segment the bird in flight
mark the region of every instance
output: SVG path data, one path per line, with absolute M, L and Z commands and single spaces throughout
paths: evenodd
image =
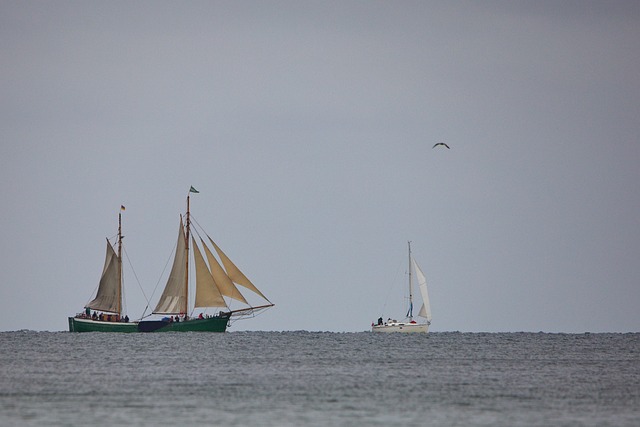
M 451 149 L 450 148 L 446 143 L 439 142 L 441 143 L 437 143 L 431 148 L 434 148 L 438 146 L 443 146 L 447 148 L 447 149 Z

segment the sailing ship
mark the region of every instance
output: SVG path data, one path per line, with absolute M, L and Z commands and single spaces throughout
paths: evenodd
M 69 318 L 69 332 L 190 332 L 225 332 L 232 318 L 252 317 L 261 311 L 274 306 L 268 299 L 242 272 L 202 229 L 202 235 L 193 225 L 190 210 L 190 193 L 199 193 L 196 189 L 191 187 L 187 196 L 187 210 L 185 216 L 181 216 L 175 253 L 172 268 L 161 296 L 151 315 L 161 316 L 156 320 L 141 320 L 150 317 L 143 314 L 139 321 L 129 322 L 127 317 L 122 318 L 122 269 L 121 254 L 122 250 L 121 213 L 119 217 L 118 238 L 117 242 L 118 254 L 107 240 L 107 255 L 96 297 L 85 306 L 85 312 Z M 195 299 L 190 302 L 190 255 L 192 251 L 195 268 Z M 250 291 L 266 303 L 252 305 L 240 291 L 238 285 Z M 235 309 L 230 308 L 231 301 L 241 302 L 242 307 Z M 205 314 L 208 308 L 219 309 L 213 315 Z M 199 236 L 200 246 L 196 242 L 194 231 Z M 91 314 L 91 310 L 101 311 L 101 315 Z M 217 260 L 208 244 L 212 247 L 220 260 Z M 200 314 L 195 315 L 196 309 Z
M 405 319 L 401 321 L 393 320 L 390 318 L 385 322 L 381 316 L 377 322 L 372 323 L 372 332 L 383 333 L 399 332 L 402 333 L 427 333 L 432 319 L 430 304 L 427 287 L 426 278 L 424 274 L 411 254 L 411 241 L 408 242 L 409 266 L 409 303 L 407 313 Z M 423 303 L 418 315 L 427 321 L 418 323 L 413 316 L 413 276 L 412 269 L 415 274 Z
M 85 305 L 85 311 L 73 317 L 68 317 L 69 332 L 138 332 L 138 322 L 130 322 L 127 315 L 122 316 L 122 289 L 122 211 L 126 208 L 122 205 L 118 216 L 117 253 L 108 238 L 103 270 L 95 298 Z
M 224 332 L 233 317 L 239 318 L 255 316 L 259 311 L 275 306 L 242 272 L 202 229 L 202 234 L 194 228 L 190 211 L 190 193 L 199 193 L 195 188 L 191 187 L 187 196 L 187 209 L 184 219 L 181 215 L 175 254 L 171 271 L 163 292 L 152 314 L 165 316 L 158 320 L 144 320 L 139 322 L 138 329 L 142 332 L 162 332 L 177 331 Z M 192 252 L 195 266 L 195 297 L 192 306 L 189 300 L 190 292 L 190 252 Z M 259 297 L 264 304 L 252 306 L 240 291 L 237 285 L 241 286 Z M 232 310 L 230 307 L 231 301 L 241 302 L 242 308 Z M 204 315 L 208 308 L 220 309 L 213 315 Z M 220 258 L 219 262 L 206 242 L 204 237 Z M 197 243 L 194 234 L 198 235 L 202 251 Z M 200 310 L 200 315 L 194 316 L 195 310 Z

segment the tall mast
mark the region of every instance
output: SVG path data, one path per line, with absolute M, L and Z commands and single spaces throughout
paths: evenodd
M 118 238 L 118 277 L 117 300 L 117 314 L 120 315 L 122 314 L 122 237 L 123 239 L 121 228 L 121 217 L 122 215 L 120 210 L 119 215 Z
M 411 241 L 408 241 L 409 266 L 409 305 L 408 316 L 412 321 L 413 317 L 412 311 L 413 309 L 412 294 L 412 282 L 411 249 Z
M 186 256 L 185 281 L 185 301 L 184 314 L 187 315 L 189 306 L 188 302 L 189 294 L 188 280 L 189 278 L 189 253 L 190 231 L 190 194 L 188 194 L 187 199 L 186 224 L 186 241 L 185 252 Z

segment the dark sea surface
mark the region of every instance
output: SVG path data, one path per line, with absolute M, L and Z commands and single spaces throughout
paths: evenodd
M 450 333 L 415 335 L 359 333 L 259 332 L 135 334 L 44 332 L 21 331 L 0 333 L 0 426 L 311 426 L 640 426 L 640 334 Z

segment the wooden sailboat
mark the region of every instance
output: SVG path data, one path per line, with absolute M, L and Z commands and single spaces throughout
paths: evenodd
M 138 332 L 138 322 L 129 322 L 127 315 L 123 317 L 122 308 L 122 237 L 122 212 L 125 206 L 122 206 L 118 218 L 117 253 L 108 239 L 104 266 L 99 285 L 95 298 L 86 305 L 84 312 L 68 318 L 69 332 Z
M 162 317 L 157 320 L 129 321 L 127 317 L 122 315 L 122 215 L 120 211 L 117 244 L 117 252 L 108 240 L 105 262 L 97 293 L 94 299 L 85 306 L 85 311 L 68 318 L 69 332 L 161 332 L 174 331 L 225 332 L 230 320 L 234 318 L 252 317 L 259 312 L 274 305 L 266 297 L 241 271 L 206 233 L 202 232 L 206 239 L 195 229 L 200 241 L 199 246 L 192 232 L 192 220 L 190 210 L 190 193 L 199 193 L 191 186 L 187 199 L 187 210 L 185 216 L 181 216 L 176 250 L 171 271 L 163 292 L 152 314 Z M 190 252 L 192 252 L 195 266 L 195 297 L 193 303 L 189 302 L 190 288 Z M 238 288 L 238 285 L 250 291 L 266 302 L 252 306 Z M 242 307 L 231 310 L 230 305 L 232 300 L 241 303 Z M 219 309 L 213 315 L 205 314 L 208 308 Z M 218 254 L 219 263 L 210 247 Z M 196 316 L 196 310 L 201 311 Z
M 147 320 L 139 322 L 138 329 L 143 332 L 193 331 L 224 332 L 233 317 L 253 316 L 258 312 L 274 305 L 264 295 L 240 270 L 203 230 L 202 235 L 196 230 L 201 244 L 196 243 L 190 210 L 190 193 L 199 193 L 192 186 L 187 196 L 187 210 L 184 219 L 181 215 L 176 251 L 171 271 L 163 292 L 153 312 L 156 315 L 165 315 L 161 320 Z M 192 306 L 189 300 L 190 266 L 190 249 L 192 249 L 195 268 L 195 298 Z M 252 306 L 236 286 L 241 286 L 257 295 L 267 303 Z M 243 304 L 242 308 L 232 310 L 229 306 L 232 299 Z M 213 315 L 204 315 L 206 308 L 216 308 L 220 310 Z M 222 264 L 217 260 L 208 244 L 215 250 Z M 196 310 L 202 311 L 198 315 L 194 315 Z
M 399 321 L 390 318 L 385 322 L 381 316 L 377 322 L 372 323 L 372 332 L 385 333 L 393 332 L 408 333 L 427 333 L 432 319 L 430 304 L 427 287 L 426 278 L 424 274 L 411 254 L 411 242 L 408 242 L 409 262 L 409 305 L 405 320 Z M 412 269 L 415 274 L 418 284 L 418 286 L 423 304 L 417 316 L 424 318 L 426 322 L 417 322 L 413 316 L 413 278 Z

